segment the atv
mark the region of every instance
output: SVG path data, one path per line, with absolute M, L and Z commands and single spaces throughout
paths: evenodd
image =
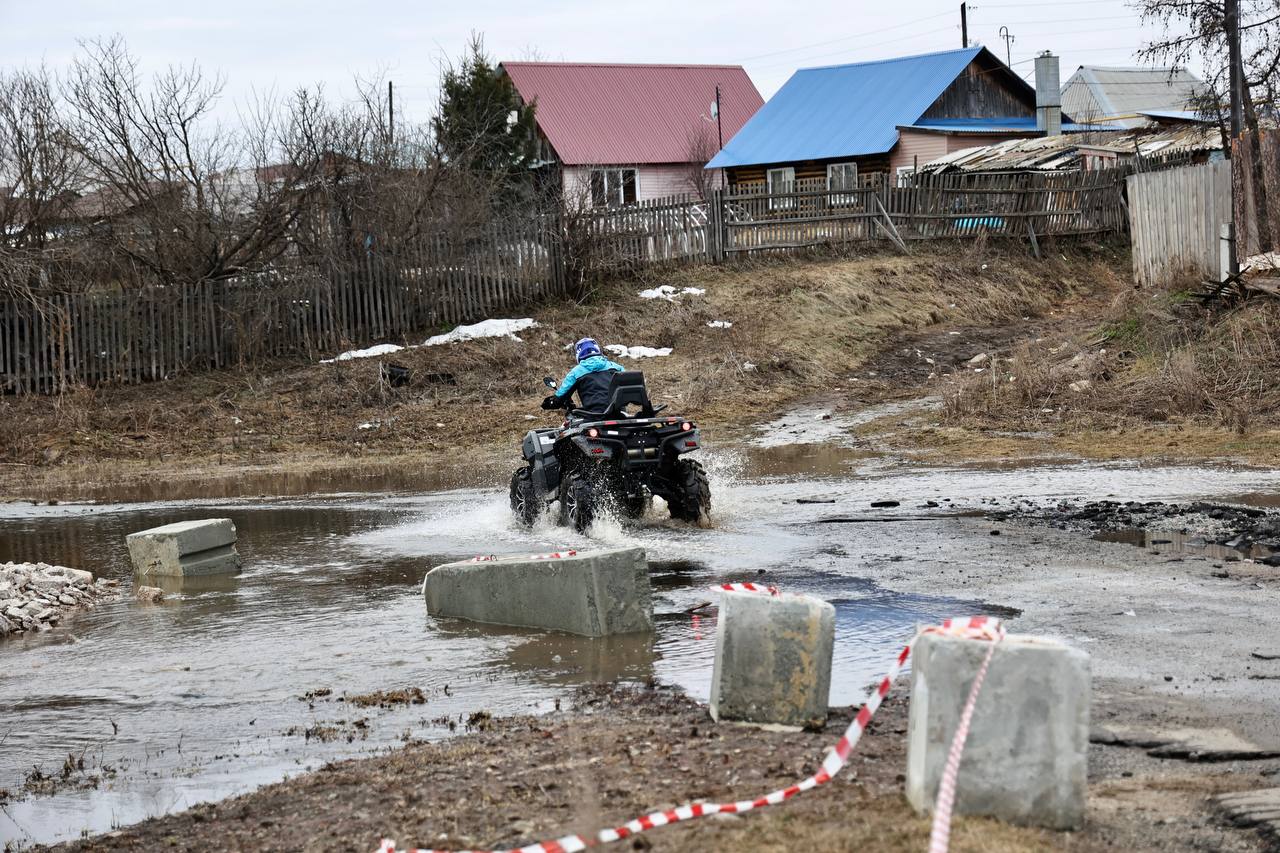
M 642 372 L 628 371 L 613 374 L 609 405 L 601 412 L 571 409 L 562 427 L 529 430 L 521 448 L 526 464 L 514 472 L 510 485 L 510 507 L 520 522 L 531 526 L 546 507 L 558 502 L 559 522 L 584 533 L 601 511 L 609 508 L 626 518 L 637 519 L 646 514 L 654 494 L 664 499 L 674 519 L 697 523 L 709 518 L 710 492 L 706 474 L 699 462 L 681 457 L 702 447 L 697 425 L 678 416 L 658 417 L 667 406 L 654 407 L 649 400 Z M 543 381 L 554 390 L 557 383 L 550 376 Z

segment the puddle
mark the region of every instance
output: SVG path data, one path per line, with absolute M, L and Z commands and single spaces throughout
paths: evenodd
M 1132 545 L 1162 554 L 1182 554 L 1207 557 L 1218 561 L 1236 561 L 1244 559 L 1259 559 L 1273 555 L 1272 550 L 1255 544 L 1247 549 L 1239 549 L 1206 542 L 1201 538 L 1172 531 L 1155 531 L 1143 529 L 1126 529 L 1122 530 L 1101 532 L 1091 537 L 1098 541 Z
M 857 427 L 880 418 L 931 410 L 940 406 L 940 401 L 933 397 L 918 400 L 889 402 L 864 408 L 854 412 L 839 412 L 830 407 L 806 406 L 795 409 L 776 419 L 758 427 L 759 435 L 751 442 L 755 447 L 775 448 L 793 445 L 824 445 L 851 448 L 866 445 L 851 433 Z
M 89 772 L 106 764 L 117 771 L 93 790 L 73 790 L 8 803 L 0 812 L 0 841 L 21 844 L 57 842 L 236 794 L 335 759 L 391 748 L 406 738 L 447 737 L 479 709 L 498 714 L 547 712 L 585 681 L 658 679 L 706 699 L 714 649 L 715 611 L 685 612 L 715 597 L 711 584 L 756 579 L 834 602 L 838 616 L 832 703 L 853 703 L 917 626 L 948 616 L 999 612 L 981 602 L 889 592 L 864 580 L 867 566 L 900 561 L 903 573 L 926 574 L 966 560 L 991 559 L 986 527 L 955 515 L 1016 494 L 1046 498 L 1104 494 L 1120 487 L 1135 498 L 1197 497 L 1265 490 L 1270 472 L 1074 466 L 1020 470 L 877 470 L 857 476 L 743 478 L 744 456 L 714 453 L 706 458 L 713 485 L 714 526 L 699 530 L 664 519 L 661 502 L 635 527 L 603 519 L 587 538 L 543 522 L 530 531 L 512 524 L 503 488 L 130 505 L 0 506 L 0 559 L 56 561 L 131 583 L 123 537 L 130 531 L 191 518 L 226 516 L 237 524 L 245 570 L 235 578 L 173 585 L 165 604 L 148 606 L 127 598 L 78 616 L 56 630 L 0 643 L 0 789 L 19 790 L 32 765 L 58 770 L 69 752 L 84 754 Z M 419 593 L 423 575 L 434 564 L 484 553 L 536 552 L 603 545 L 640 545 L 651 561 L 657 630 L 652 636 L 593 640 L 429 618 Z M 410 687 L 422 689 L 426 704 L 354 710 L 339 697 Z M 822 517 L 870 515 L 869 504 L 888 498 L 901 502 L 880 524 L 819 524 Z M 340 735 L 330 741 L 304 735 L 327 727 Z

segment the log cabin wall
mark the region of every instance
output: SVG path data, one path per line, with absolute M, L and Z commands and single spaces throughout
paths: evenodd
M 922 119 L 936 118 L 990 118 L 1035 116 L 1034 93 L 1019 92 L 1011 88 L 1006 75 L 1013 73 L 999 70 L 994 66 L 984 68 L 980 57 L 969 64 L 964 70 L 944 91 L 923 114 Z

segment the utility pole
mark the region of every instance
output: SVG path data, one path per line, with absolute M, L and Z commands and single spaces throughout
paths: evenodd
M 388 135 L 389 147 L 394 147 L 394 99 L 393 82 L 388 79 Z
M 718 83 L 715 89 L 715 100 L 718 142 L 718 151 L 723 149 L 721 111 L 721 95 Z
M 1243 77 L 1239 26 L 1239 17 L 1238 0 L 1225 0 L 1225 9 L 1224 24 L 1228 45 L 1230 100 L 1230 132 L 1233 140 L 1239 137 L 1242 129 Z
M 1011 45 L 1016 39 L 1010 32 L 1006 26 L 1001 26 L 998 36 L 1006 41 L 1006 64 L 1011 66 Z
M 960 12 L 962 36 L 962 47 L 967 48 L 969 45 L 967 25 L 967 4 L 963 1 L 960 5 Z

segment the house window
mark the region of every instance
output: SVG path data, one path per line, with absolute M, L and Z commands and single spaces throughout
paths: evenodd
M 896 170 L 896 186 L 901 187 L 911 187 L 914 183 L 915 169 L 911 166 L 899 166 Z
M 590 184 L 592 204 L 597 207 L 610 206 L 619 206 L 636 202 L 638 189 L 638 173 L 636 169 L 623 169 L 612 168 L 592 170 L 590 177 Z
M 834 190 L 845 189 L 857 189 L 857 163 L 835 163 L 827 165 L 827 187 Z M 836 204 L 848 204 L 853 202 L 855 196 L 849 195 L 832 195 L 829 203 Z
M 794 192 L 795 188 L 795 170 L 791 167 L 769 169 L 767 173 L 767 183 L 770 196 L 769 205 L 771 209 L 788 208 L 795 206 L 795 198 L 791 196 L 785 196 L 781 198 L 772 198 L 776 196 Z

